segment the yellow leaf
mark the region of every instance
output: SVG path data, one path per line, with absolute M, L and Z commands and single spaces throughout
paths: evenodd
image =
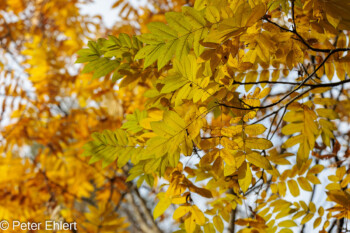
M 342 188 L 344 188 L 349 184 L 350 180 L 350 174 L 347 174 L 345 178 L 342 180 L 341 184 L 340 184 Z
M 288 180 L 288 182 L 287 182 L 290 193 L 295 197 L 298 197 L 300 193 L 300 192 L 297 182 L 294 180 Z
M 224 228 L 224 224 L 221 218 L 221 217 L 216 215 L 216 216 L 213 217 L 213 222 L 215 227 L 219 232 L 223 232 Z
M 249 125 L 245 126 L 244 130 L 246 134 L 248 134 L 250 136 L 256 136 L 261 134 L 265 132 L 266 128 L 264 125 L 260 124 L 255 124 L 253 125 Z
M 328 77 L 329 81 L 331 81 L 333 79 L 334 75 L 334 66 L 333 62 L 327 62 L 324 64 L 326 76 Z
M 246 26 L 249 27 L 256 23 L 258 21 L 264 16 L 267 9 L 266 8 L 266 4 L 261 3 L 253 8 L 251 14 L 250 18 L 247 21 Z
M 292 218 L 293 220 L 297 219 L 306 214 L 306 211 L 299 211 L 301 212 L 297 212 Z
M 260 93 L 258 96 L 259 99 L 261 99 L 265 97 L 270 93 L 271 89 L 270 87 L 266 87 L 268 88 L 264 88 Z
M 258 73 L 257 71 L 251 71 L 247 73 L 245 80 L 246 83 L 253 83 L 257 81 Z M 249 85 L 245 85 L 245 89 L 247 92 L 252 88 L 253 84 L 247 84 Z
M 322 221 L 322 217 L 319 217 L 314 221 L 313 226 L 314 229 L 318 227 L 321 223 Z
M 245 146 L 251 149 L 258 149 L 262 150 L 271 148 L 273 146 L 272 142 L 266 139 L 262 138 L 247 138 L 245 141 Z
M 305 162 L 303 166 L 299 169 L 298 174 L 300 176 L 304 174 L 310 166 L 312 162 L 312 159 L 309 159 L 309 160 Z
M 288 69 L 292 70 L 295 64 L 294 59 L 294 53 L 292 49 L 287 55 L 286 60 L 286 64 L 288 67 Z
M 212 23 L 216 23 L 220 21 L 220 13 L 218 9 L 216 7 L 212 6 L 208 6 L 205 10 L 205 16 L 208 21 Z
M 301 220 L 301 224 L 305 224 L 306 223 L 312 219 L 314 215 L 313 213 L 309 213 Z
M 342 166 L 342 167 L 337 168 L 336 173 L 337 178 L 340 180 L 341 180 L 346 172 L 346 167 Z
M 335 65 L 337 76 L 341 81 L 345 80 L 346 71 L 345 70 L 345 64 L 342 62 L 335 62 Z
M 296 122 L 303 121 L 304 117 L 304 115 L 302 111 L 291 111 L 287 112 L 283 118 L 284 121 L 289 122 Z
M 278 191 L 279 193 L 283 198 L 286 194 L 286 189 L 287 191 L 286 184 L 285 182 L 279 182 L 278 185 Z
M 181 206 L 175 210 L 173 214 L 173 219 L 178 219 L 182 217 L 186 214 L 191 211 L 191 207 L 189 206 Z
M 178 197 L 173 197 L 172 200 L 172 204 L 179 204 L 177 205 L 181 204 L 185 204 L 187 201 L 187 196 L 182 196 Z
M 228 150 L 224 148 L 225 149 L 221 149 L 219 153 L 220 153 L 220 157 L 230 166 L 235 166 L 235 160 L 233 154 Z
M 260 75 L 259 82 L 262 82 L 269 81 L 270 75 L 270 71 L 268 70 L 264 70 L 262 71 L 261 71 Z M 268 83 L 266 83 L 262 83 L 260 84 L 263 89 L 267 84 Z
M 280 227 L 294 227 L 298 225 L 292 220 L 286 220 L 281 222 L 277 225 Z
M 241 133 L 243 129 L 242 125 L 235 125 L 237 126 L 233 126 L 222 128 L 221 130 L 221 134 L 225 136 L 232 137 L 236 135 Z
M 331 106 L 336 104 L 337 103 L 336 99 L 328 98 L 315 98 L 314 101 L 315 104 L 324 105 Z
M 214 227 L 213 223 L 209 223 L 205 225 L 204 226 L 204 233 L 215 233 L 216 232 Z
M 257 166 L 266 170 L 268 170 L 272 169 L 272 167 L 270 163 L 265 157 L 260 154 L 256 152 L 253 152 L 246 155 L 246 158 L 248 161 L 256 166 Z
M 347 192 L 340 190 L 332 190 L 326 193 L 328 194 L 329 199 L 335 202 L 340 205 L 344 206 L 344 207 L 348 208 L 350 204 L 350 194 L 347 193 Z
M 282 130 L 281 130 L 284 135 L 291 135 L 298 132 L 301 132 L 304 126 L 304 123 L 290 123 L 292 124 L 288 124 L 283 127 Z
M 299 184 L 302 189 L 306 191 L 310 191 L 310 192 L 312 191 L 312 187 L 306 178 L 302 177 L 298 177 L 297 179 Z
M 243 163 L 240 167 L 238 171 L 238 181 L 241 188 L 243 192 L 246 192 L 248 189 L 251 183 L 252 178 L 252 174 L 248 163 L 244 162 Z
M 272 75 L 272 81 L 274 81 L 274 82 L 278 80 L 280 76 L 280 72 L 281 73 L 279 69 L 275 69 L 272 73 L 271 77 Z
M 320 180 L 314 175 L 310 174 L 307 174 L 306 179 L 308 179 L 311 183 L 316 184 L 321 184 Z
M 338 183 L 328 183 L 330 184 L 326 185 L 326 189 L 329 190 L 340 190 L 341 188 L 340 184 Z M 331 175 L 329 178 L 329 180 L 331 180 L 330 177 L 332 177 Z
M 195 230 L 197 225 L 192 215 L 186 219 L 185 222 L 185 228 L 187 233 L 193 233 Z
M 317 212 L 316 211 L 316 207 L 314 203 L 312 202 L 310 202 L 309 205 L 309 209 L 311 213 Z
M 317 174 L 323 171 L 324 167 L 323 165 L 319 164 L 315 165 L 308 171 L 308 174 Z
M 320 108 L 322 109 L 316 109 L 317 114 L 322 117 L 329 118 L 327 119 L 333 120 L 339 118 L 338 114 L 332 109 Z
M 235 166 L 231 166 L 227 165 L 224 167 L 224 175 L 225 177 L 228 176 L 232 175 L 235 171 L 236 173 L 237 168 Z
M 271 192 L 275 194 L 276 192 L 277 194 L 277 184 L 273 183 L 272 185 L 271 183 L 270 189 L 271 187 Z
M 348 1 L 346 0 L 330 0 L 326 1 L 322 1 L 324 2 L 324 8 L 326 15 L 326 17 L 329 22 L 333 27 L 338 29 L 341 30 L 349 30 L 350 28 L 350 18 L 348 13 L 350 10 L 350 6 Z
M 318 212 L 319 215 L 322 216 L 324 215 L 324 209 L 321 205 L 321 207 L 319 207 Z
M 204 225 L 205 223 L 205 217 L 201 210 L 200 211 L 198 207 L 194 205 L 193 207 L 192 205 L 191 211 L 193 218 L 196 223 L 196 224 L 200 225 Z
M 284 228 L 280 230 L 279 233 L 293 233 L 293 231 L 292 230 L 287 228 Z
M 153 212 L 153 215 L 154 219 L 155 219 L 162 215 L 171 204 L 171 199 L 165 196 L 163 196 L 157 204 Z

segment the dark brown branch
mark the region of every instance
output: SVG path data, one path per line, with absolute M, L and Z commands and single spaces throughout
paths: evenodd
M 266 115 L 262 118 L 258 120 L 251 124 L 255 124 L 262 121 L 267 118 L 273 115 L 278 113 L 281 109 L 286 108 L 292 103 L 296 100 L 298 99 L 305 94 L 313 89 L 315 88 L 313 88 L 312 87 L 298 95 L 292 99 L 285 105 L 281 106 L 280 108 L 273 112 L 267 115 Z
M 256 124 L 264 120 L 273 115 L 277 114 L 282 108 L 279 109 L 266 115 L 262 118 L 252 123 L 252 124 Z
M 329 53 L 318 67 L 305 79 L 294 89 L 288 93 L 276 102 L 268 105 L 262 106 L 251 106 L 247 104 L 244 104 L 249 107 L 246 107 L 248 108 L 231 106 L 223 103 L 218 103 L 219 105 L 231 108 L 242 110 L 248 110 L 263 109 L 272 107 L 279 104 L 280 103 L 287 98 L 292 94 L 301 88 L 305 86 L 305 83 L 313 77 L 316 73 L 325 63 L 330 57 L 331 55 L 335 53 L 335 49 L 333 51 Z M 304 94 L 313 89 L 321 87 L 330 87 L 340 85 L 345 83 L 350 82 L 350 80 L 344 80 L 336 83 L 334 83 L 316 84 L 312 86 L 311 87 L 307 92 L 303 92 Z
M 286 113 L 287 109 L 287 104 L 284 108 L 284 110 L 280 118 L 279 122 L 278 122 L 274 131 L 269 140 L 271 140 L 277 131 L 279 127 L 282 122 L 283 118 Z
M 294 30 L 291 30 L 287 28 L 285 28 L 276 23 L 272 21 L 266 16 L 265 15 L 262 19 L 277 27 L 281 30 L 288 32 L 290 32 L 297 36 L 298 39 L 309 49 L 316 52 L 328 53 L 343 52 L 350 51 L 350 48 L 346 48 L 328 49 L 323 49 L 315 48 L 309 45 L 305 40 L 299 33 Z
M 272 128 L 273 125 L 276 119 L 278 114 L 276 113 L 274 116 L 274 117 L 269 128 L 268 134 L 267 134 L 266 138 L 267 140 L 271 132 Z
M 295 32 L 297 32 L 295 18 L 295 8 L 294 10 L 295 4 L 295 0 L 291 0 L 291 8 L 292 16 L 293 28 L 293 32 L 297 33 Z
M 332 232 L 332 231 L 336 225 L 337 221 L 338 220 L 334 220 L 329 230 L 328 231 L 328 232 Z
M 228 230 L 229 233 L 235 233 L 235 227 L 236 215 L 237 207 L 231 211 L 231 217 Z
M 293 82 L 277 81 L 267 81 L 249 82 L 241 82 L 233 81 L 233 84 L 245 85 L 249 85 L 266 84 L 276 84 L 295 85 L 301 85 L 302 83 Z M 331 83 L 315 84 L 306 84 L 308 83 L 303 84 L 303 86 L 314 87 L 314 88 L 323 87 L 331 87 L 341 85 L 350 82 L 350 79 L 349 79 L 338 82 Z
M 127 192 L 123 192 L 120 197 L 119 200 L 119 201 L 114 209 L 114 210 L 116 213 L 119 209 L 126 195 L 127 194 L 129 194 Z

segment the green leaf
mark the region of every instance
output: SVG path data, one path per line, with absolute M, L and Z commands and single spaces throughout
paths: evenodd
M 166 45 L 163 42 L 162 44 L 158 44 L 145 58 L 144 65 L 144 69 L 148 67 L 154 63 L 159 57 L 161 53 L 160 54 L 160 49 L 164 46 Z
M 81 72 L 82 74 L 87 73 L 89 73 L 97 69 L 97 68 L 106 64 L 108 64 L 109 60 L 108 58 L 101 58 L 97 60 L 95 60 L 93 61 L 85 65 L 85 66 Z
M 140 125 L 140 121 L 141 121 L 146 118 L 147 118 L 147 111 L 141 111 L 137 109 L 136 109 L 134 113 L 132 114 L 127 115 L 126 118 L 127 121 L 122 125 L 122 129 L 125 129 L 134 133 L 137 133 L 144 129 Z
M 98 66 L 94 72 L 93 77 L 93 79 L 99 78 L 108 74 L 115 70 L 120 64 L 121 63 L 115 60 L 108 60 L 107 62 L 100 66 Z
M 128 139 L 126 134 L 123 130 L 119 129 L 113 132 L 109 130 L 106 130 L 102 133 L 93 133 L 92 136 L 93 140 L 87 143 L 83 147 L 84 150 L 83 155 L 86 156 L 92 156 L 89 163 L 93 163 L 98 161 L 103 160 L 103 168 L 107 166 L 115 160 L 116 160 L 118 156 L 122 155 L 125 150 L 128 146 Z M 128 156 L 132 156 L 133 150 L 129 149 Z M 129 147 L 133 149 L 133 147 Z
M 171 59 L 174 55 L 175 54 L 178 42 L 178 40 L 171 40 L 166 43 L 165 46 L 162 46 L 159 52 L 160 55 L 158 59 L 157 65 L 159 70 L 165 66 Z
M 196 55 L 198 58 L 201 55 L 205 48 L 200 44 L 200 40 L 201 41 L 207 36 L 208 32 L 207 28 L 204 27 L 204 28 L 196 30 L 194 33 L 194 41 L 193 48 Z
M 155 45 L 149 45 L 147 46 L 146 46 L 140 49 L 135 56 L 135 58 L 133 59 L 137 60 L 142 59 L 149 55 L 157 46 Z
M 167 25 L 163 23 L 159 22 L 152 22 L 148 24 L 147 23 L 147 27 L 152 34 L 158 37 L 163 40 L 172 40 L 177 39 L 177 32 L 171 28 Z
M 212 6 L 208 6 L 205 11 L 205 16 L 208 21 L 212 23 L 216 23 L 219 22 L 221 17 L 220 18 L 220 13 L 218 9 L 216 7 Z
M 122 46 L 125 47 L 132 48 L 132 43 L 130 38 L 129 35 L 128 35 L 124 33 L 120 33 L 119 36 L 119 40 Z
M 80 63 L 91 62 L 100 58 L 99 57 L 98 55 L 87 55 L 89 56 L 82 57 L 78 57 L 75 63 Z
M 139 40 L 144 43 L 151 45 L 156 45 L 160 43 L 164 43 L 164 40 L 158 36 L 154 34 L 150 33 L 146 33 L 144 34 L 143 34 L 139 36 L 138 35 L 138 40 Z
M 178 12 L 167 12 L 165 15 L 166 20 L 169 26 L 173 29 L 178 32 L 178 36 L 182 36 L 182 35 L 190 33 L 192 28 L 191 24 L 187 21 L 182 13 Z
M 182 6 L 182 11 L 187 20 L 190 22 L 194 30 L 195 29 L 196 29 L 204 27 L 206 25 L 206 21 L 203 16 L 201 12 L 194 9 L 194 8 L 186 6 L 184 6 L 183 8 Z
M 163 87 L 161 91 L 161 93 L 170 93 L 178 89 L 190 81 L 181 78 L 181 75 L 177 74 L 174 75 L 168 76 L 166 79 L 165 85 Z
M 191 34 L 187 34 L 189 35 L 185 35 L 179 38 L 176 50 L 176 57 L 179 61 L 180 60 L 187 56 L 190 50 L 189 41 L 189 37 L 190 39 Z

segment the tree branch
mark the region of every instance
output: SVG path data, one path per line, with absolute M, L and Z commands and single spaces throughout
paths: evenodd
M 237 207 L 231 211 L 231 215 L 228 231 L 230 233 L 235 233 L 235 225 L 236 215 Z
M 130 193 L 127 195 L 127 199 L 132 209 L 133 214 L 132 216 L 136 219 L 137 223 L 142 231 L 142 232 L 147 233 L 154 233 L 153 228 L 149 226 L 148 225 L 146 219 L 143 218 L 140 212 L 140 210 L 137 204 L 136 203 L 135 199 L 132 193 Z
M 285 28 L 274 22 L 267 18 L 269 17 L 265 16 L 262 19 L 277 27 L 281 30 L 288 32 L 290 32 L 297 36 L 300 41 L 309 49 L 316 52 L 328 53 L 337 52 L 343 52 L 350 51 L 350 48 L 346 48 L 328 49 L 323 49 L 315 48 L 309 45 L 305 40 L 297 31 L 288 29 L 289 28 Z
M 147 221 L 151 224 L 152 230 L 155 233 L 162 233 L 162 232 L 158 226 L 155 222 L 152 216 L 151 212 L 148 208 L 144 199 L 140 194 L 137 188 L 135 188 L 135 193 L 138 198 L 139 198 L 140 202 L 140 206 L 144 214 Z
M 231 106 L 223 103 L 218 103 L 219 105 L 231 108 L 242 110 L 248 110 L 263 109 L 272 107 L 279 104 L 280 103 L 287 98 L 292 94 L 304 86 L 307 81 L 313 77 L 316 73 L 325 63 L 330 57 L 331 55 L 335 53 L 335 49 L 333 51 L 329 53 L 318 67 L 305 79 L 294 89 L 288 93 L 276 102 L 274 103 L 263 106 L 251 106 L 247 104 L 242 101 L 244 104 L 248 106 L 248 108 Z M 334 83 L 316 84 L 311 86 L 311 87 L 307 92 L 303 92 L 304 94 L 313 89 L 321 87 L 330 87 L 340 85 L 345 83 L 350 82 L 350 80 L 344 80 L 336 83 Z M 295 100 L 295 98 L 292 99 Z

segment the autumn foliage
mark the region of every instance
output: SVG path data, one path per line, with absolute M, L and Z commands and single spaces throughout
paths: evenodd
M 80 14 L 79 4 L 90 4 L 89 1 L 61 0 L 40 1 L 0 0 L 1 48 L 2 63 L 0 80 L 1 120 L 0 168 L 3 175 L 0 179 L 0 219 L 38 222 L 51 219 L 77 223 L 79 232 L 206 232 L 272 233 L 307 232 L 347 232 L 350 207 L 349 173 L 350 141 L 349 115 L 350 111 L 350 13 L 350 2 L 346 0 L 224 0 L 170 1 L 150 0 L 141 8 L 126 0 L 117 0 L 112 7 L 118 10 L 123 22 L 116 22 L 113 28 L 106 28 L 100 18 Z

